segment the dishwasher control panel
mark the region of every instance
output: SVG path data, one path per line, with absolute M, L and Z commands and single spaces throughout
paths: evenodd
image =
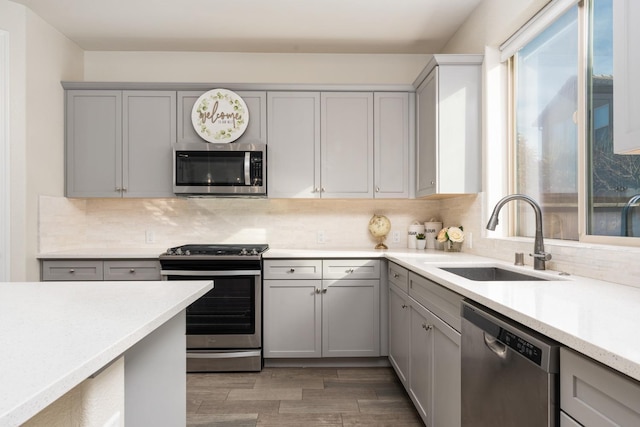
M 501 328 L 498 339 L 512 349 L 533 362 L 537 365 L 540 366 L 542 362 L 542 350 L 538 347 L 530 342 L 507 330 Z

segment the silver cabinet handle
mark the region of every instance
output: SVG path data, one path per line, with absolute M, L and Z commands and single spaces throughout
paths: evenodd
M 393 277 L 397 279 L 401 276 L 400 275 L 396 273 L 394 273 Z
M 356 271 L 352 268 L 350 268 L 345 271 L 345 272 L 349 274 L 355 273 L 353 272 Z
M 289 273 L 294 273 L 295 271 L 295 269 L 294 268 L 290 268 L 289 271 Z
M 380 192 L 380 187 L 378 186 L 376 186 L 376 192 Z
M 312 192 L 315 193 L 320 193 L 321 191 L 322 190 L 318 187 L 315 187 Z
M 126 192 L 127 190 L 126 186 L 125 188 L 124 186 L 122 189 L 123 192 Z
M 130 271 L 130 273 L 135 273 L 135 269 L 133 268 L 131 268 Z
M 431 185 L 435 185 L 435 181 L 431 181 L 430 183 Z
M 72 267 L 70 270 L 69 268 L 69 273 L 73 274 L 74 272 L 75 274 L 75 271 Z
M 316 288 L 315 291 L 316 294 L 320 294 L 321 292 L 322 291 L 318 288 Z
M 121 187 L 115 187 L 115 191 L 119 192 L 122 191 Z
M 322 294 L 326 294 L 327 293 L 327 289 L 323 289 L 322 292 Z
M 320 190 L 322 191 L 320 192 L 325 192 L 325 188 L 323 187 L 322 186 Z
M 433 329 L 433 325 L 428 325 L 425 323 L 423 323 L 421 327 L 427 331 L 429 331 Z
M 408 307 L 406 304 L 404 304 L 400 307 L 404 309 Z

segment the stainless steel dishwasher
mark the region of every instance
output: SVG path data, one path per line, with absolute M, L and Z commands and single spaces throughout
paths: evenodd
M 461 373 L 462 401 L 462 427 L 489 427 L 526 427 L 559 426 L 559 347 L 557 343 L 533 331 L 503 317 L 479 305 L 464 300 L 462 308 Z

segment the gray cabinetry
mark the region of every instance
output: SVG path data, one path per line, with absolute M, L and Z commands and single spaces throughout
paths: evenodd
M 375 92 L 374 97 L 374 198 L 409 198 L 409 180 L 411 168 L 409 163 L 410 135 L 410 94 L 405 92 Z
M 321 97 L 321 164 L 322 196 L 332 198 L 373 198 L 373 93 L 367 92 L 322 92 Z
M 268 194 L 270 198 L 315 198 L 320 197 L 321 178 L 320 173 L 320 92 L 269 92 L 267 96 L 268 102 L 268 181 Z
M 391 198 L 408 198 L 410 193 L 409 182 L 414 170 L 409 161 L 412 137 L 411 126 L 413 119 L 411 109 L 414 105 L 414 95 L 405 92 L 268 92 L 269 186 L 268 193 L 271 198 L 356 198 L 370 197 Z
M 389 359 L 423 420 L 427 426 L 459 426 L 461 422 L 461 390 L 460 315 L 461 296 L 396 264 L 390 262 L 388 269 L 389 283 Z
M 235 142 L 267 142 L 266 92 L 262 91 L 233 91 L 243 99 L 247 106 L 249 114 L 249 120 L 247 128 L 241 137 Z M 207 90 L 196 90 L 192 91 L 177 91 L 177 126 L 178 130 L 177 137 L 177 142 L 182 143 L 196 142 L 201 143 L 206 141 L 199 136 L 193 127 L 191 116 L 193 107 L 197 99 Z
M 41 263 L 41 281 L 126 281 L 149 280 L 161 280 L 159 261 L 151 260 L 137 260 L 133 259 L 121 260 L 87 260 L 70 259 L 66 260 L 43 260 Z
M 173 197 L 171 178 L 171 148 L 175 141 L 176 125 L 175 91 L 129 91 L 105 90 L 67 90 L 66 95 L 66 196 L 72 197 Z
M 438 194 L 452 194 L 475 193 L 481 191 L 481 73 L 482 55 L 435 55 L 415 82 L 417 97 L 417 146 L 416 197 L 423 197 Z
M 354 357 L 376 357 L 380 355 L 380 260 L 264 260 L 264 358 Z
M 560 406 L 563 413 L 563 419 L 561 425 L 566 426 L 580 425 L 585 427 L 598 426 L 640 426 L 640 383 L 622 375 L 584 356 L 565 348 L 561 348 L 560 355 Z

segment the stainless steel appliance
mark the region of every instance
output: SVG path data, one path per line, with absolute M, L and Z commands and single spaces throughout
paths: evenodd
M 160 255 L 161 271 L 164 280 L 212 280 L 215 287 L 188 307 L 186 314 L 187 372 L 261 371 L 262 365 L 262 272 L 262 253 L 268 249 L 268 245 L 197 245 L 191 244 L 168 249 L 165 254 Z
M 173 189 L 175 194 L 190 195 L 255 196 L 266 196 L 266 145 L 261 143 L 181 143 L 174 145 L 173 180 Z
M 536 427 L 546 426 L 555 427 L 559 425 L 559 347 L 557 343 L 529 329 L 519 325 L 479 305 L 464 301 L 462 308 L 462 334 L 461 349 L 462 371 L 461 375 L 462 397 L 462 426 L 487 427 L 501 426 Z

